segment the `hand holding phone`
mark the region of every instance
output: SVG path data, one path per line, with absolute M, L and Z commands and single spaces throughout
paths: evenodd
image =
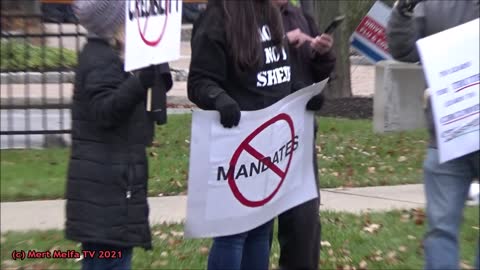
M 332 49 L 334 40 L 332 36 L 328 34 L 323 34 L 319 36 L 318 36 L 312 40 L 310 44 L 312 48 L 317 54 L 322 55 L 327 53 Z

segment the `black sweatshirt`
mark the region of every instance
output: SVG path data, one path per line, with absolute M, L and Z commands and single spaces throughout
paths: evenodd
M 287 49 L 279 50 L 273 45 L 268 25 L 259 26 L 259 32 L 261 36 L 263 51 L 262 63 L 259 68 L 243 73 L 237 72 L 233 62 L 232 53 L 227 44 L 223 10 L 218 6 L 211 4 L 195 23 L 192 35 L 192 56 L 188 80 L 188 98 L 201 109 L 214 110 L 215 99 L 224 92 L 238 102 L 241 110 L 248 111 L 262 109 L 268 107 L 291 93 L 291 76 Z

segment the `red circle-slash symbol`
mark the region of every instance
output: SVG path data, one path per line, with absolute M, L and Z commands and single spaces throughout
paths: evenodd
M 282 170 L 250 145 L 251 142 L 254 138 L 268 127 L 279 121 L 285 121 L 288 125 L 290 129 L 291 141 L 293 144 L 295 136 L 293 120 L 287 114 L 283 113 L 271 119 L 263 124 L 255 130 L 242 142 L 234 153 L 229 164 L 230 168 L 228 171 L 228 183 L 235 197 L 239 202 L 248 207 L 259 207 L 264 205 L 273 199 L 273 198 L 277 193 L 282 185 L 287 175 L 293 156 L 293 150 L 290 154 L 285 171 Z M 240 191 L 234 179 L 234 170 L 240 156 L 243 151 L 245 151 L 266 165 L 271 170 L 281 178 L 277 186 L 272 193 L 262 200 L 255 201 L 247 199 Z
M 140 22 L 139 9 L 139 5 L 142 0 L 135 0 L 136 2 L 135 6 L 136 10 L 137 19 L 138 31 L 143 42 L 147 45 L 153 47 L 157 46 L 161 41 L 164 35 L 167 26 L 169 9 L 169 2 L 172 0 L 164 0 L 165 2 L 165 21 L 163 25 L 162 29 L 158 37 L 151 40 L 147 39 L 146 35 L 148 27 L 148 23 L 150 16 L 145 17 L 145 23 L 144 21 L 143 30 Z M 149 7 L 152 8 L 152 6 Z

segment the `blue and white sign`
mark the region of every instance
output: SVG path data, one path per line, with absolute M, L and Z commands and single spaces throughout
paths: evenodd
M 380 61 L 393 59 L 389 52 L 386 37 L 386 28 L 391 12 L 391 8 L 378 0 L 363 19 L 351 37 L 351 46 L 357 51 L 367 58 L 370 62 L 375 63 Z

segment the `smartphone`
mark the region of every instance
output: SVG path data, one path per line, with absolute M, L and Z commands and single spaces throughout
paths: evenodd
M 326 34 L 332 34 L 340 24 L 344 21 L 345 17 L 346 16 L 342 15 L 335 18 L 334 19 L 328 26 L 324 32 Z

